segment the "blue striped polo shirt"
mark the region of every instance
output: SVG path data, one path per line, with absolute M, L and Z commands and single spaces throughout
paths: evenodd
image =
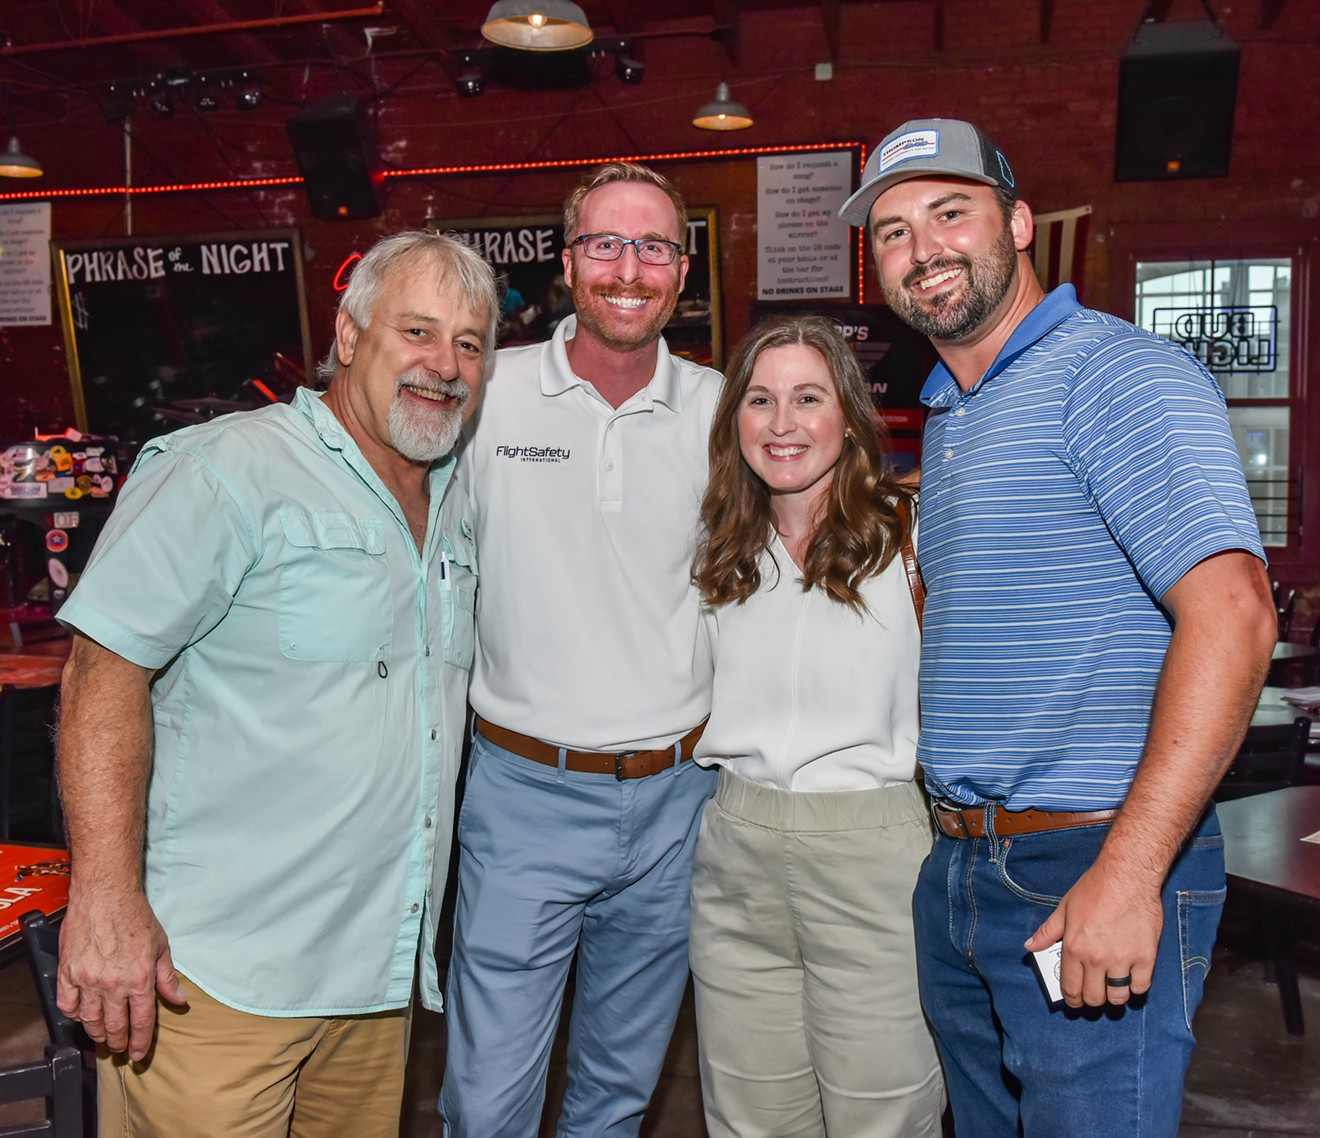
M 932 408 L 923 444 L 919 557 L 927 588 L 920 684 L 922 726 L 918 754 L 931 792 L 961 803 L 1002 802 L 1010 808 L 1101 809 L 1123 801 L 1144 746 L 1154 691 L 1172 629 L 1158 599 L 1189 569 L 1213 553 L 1242 548 L 1264 559 L 1260 538 L 1220 390 L 1211 376 L 1183 349 L 1112 316 L 1080 307 L 1070 284 L 1054 290 L 1021 322 L 981 381 L 964 393 L 942 363 L 931 373 L 920 398 Z

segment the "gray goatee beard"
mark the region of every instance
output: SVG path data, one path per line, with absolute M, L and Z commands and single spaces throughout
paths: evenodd
M 470 394 L 468 387 L 459 379 L 442 380 L 422 369 L 414 369 L 396 379 L 396 396 L 389 409 L 387 423 L 391 443 L 400 454 L 411 461 L 427 463 L 443 458 L 453 450 L 463 426 L 463 409 Z M 457 401 L 452 405 L 419 406 L 402 398 L 401 389 L 406 386 L 452 397 Z

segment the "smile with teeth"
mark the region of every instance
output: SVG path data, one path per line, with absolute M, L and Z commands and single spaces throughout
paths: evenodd
M 772 457 L 779 458 L 793 458 L 809 449 L 805 446 L 785 446 L 767 445 L 766 449 Z
M 451 395 L 437 390 L 404 384 L 403 389 L 416 397 L 435 402 L 445 402 L 455 397 Z
M 629 309 L 634 309 L 642 307 L 646 302 L 648 298 L 644 297 L 630 296 L 606 296 L 602 298 L 608 303 L 614 306 Z
M 959 267 L 941 272 L 917 282 L 917 287 L 924 291 L 932 288 L 956 277 L 961 274 L 963 270 Z

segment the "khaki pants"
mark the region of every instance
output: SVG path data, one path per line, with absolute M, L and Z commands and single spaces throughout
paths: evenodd
M 695 992 L 701 1078 L 708 1132 L 714 1138 L 939 1138 L 944 1084 L 934 1046 L 918 1000 L 911 898 L 918 869 L 931 844 L 930 824 L 919 789 L 913 784 L 844 793 L 791 793 L 755 784 L 722 770 L 716 795 L 703 816 L 694 865 L 690 953 Z
M 158 1023 L 154 1045 L 142 1063 L 129 1063 L 124 1055 L 113 1056 L 102 1046 L 98 1059 L 98 1105 L 100 1138 L 397 1138 L 404 1077 L 407 1015 L 404 1009 L 360 1016 L 288 1018 L 260 1016 L 237 1011 L 209 997 L 194 983 L 181 976 L 190 1005 L 181 1010 L 158 1001 Z

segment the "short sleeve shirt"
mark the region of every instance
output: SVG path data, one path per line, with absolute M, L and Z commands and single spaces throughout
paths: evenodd
M 419 553 L 399 506 L 326 405 L 305 389 L 292 404 L 227 417 L 153 440 L 141 454 L 61 621 L 134 663 L 153 670 L 154 759 L 148 788 L 145 886 L 180 969 L 210 995 L 242 1011 L 292 1016 L 362 1013 L 407 1005 L 420 949 L 422 997 L 435 1008 L 441 999 L 431 950 L 446 871 L 467 675 L 473 651 L 474 557 L 470 525 L 445 493 L 453 460 L 432 469 L 426 547 Z
M 984 377 L 964 393 L 941 363 L 932 374 L 921 397 L 933 410 L 924 439 L 919 554 L 927 589 L 920 682 L 922 725 L 918 754 L 931 789 L 958 803 L 1003 802 L 1010 808 L 1101 809 L 1121 804 L 1143 751 L 1155 687 L 1172 631 L 1160 599 L 1193 565 L 1219 552 L 1242 549 L 1263 558 L 1259 534 L 1220 390 L 1210 375 L 1184 350 L 1114 317 L 1083 308 L 1068 285 L 1054 291 L 1021 323 Z
M 616 409 L 572 371 L 565 344 L 576 332 L 576 317 L 568 317 L 548 343 L 499 350 L 458 468 L 469 494 L 482 568 L 471 706 L 490 722 L 561 746 L 598 752 L 666 747 L 708 716 L 712 664 L 701 627 L 700 598 L 690 576 L 702 497 L 706 484 L 709 427 L 722 382 L 718 373 L 671 354 L 661 340 L 652 380 Z

